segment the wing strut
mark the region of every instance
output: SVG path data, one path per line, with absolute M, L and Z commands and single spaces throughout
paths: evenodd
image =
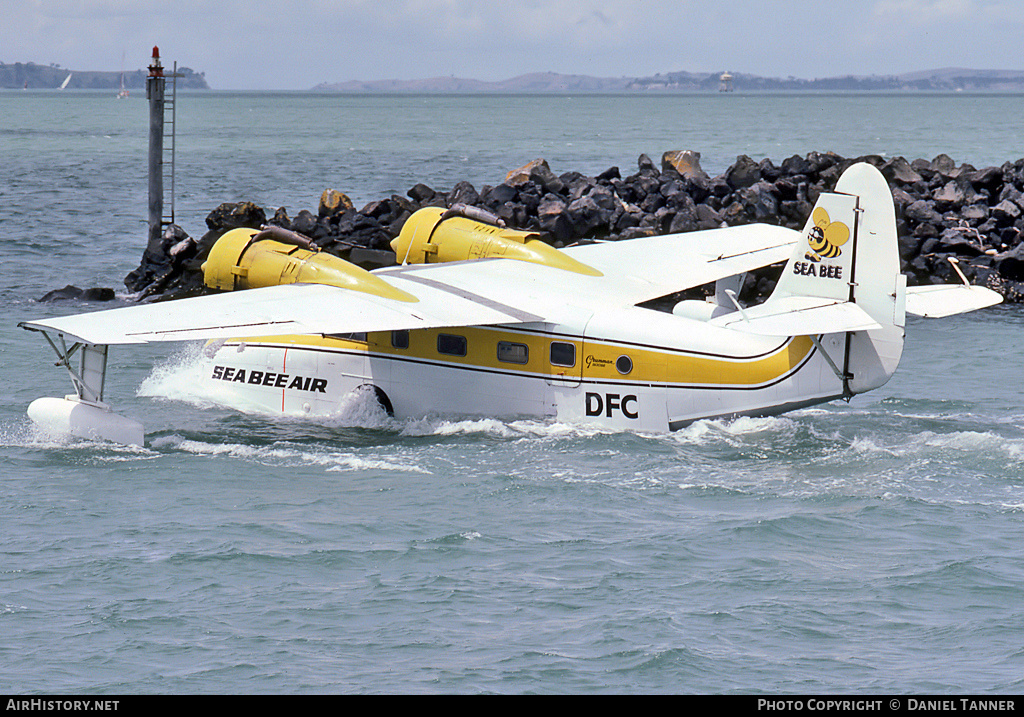
M 108 350 L 108 345 L 75 342 L 69 348 L 62 333 L 57 333 L 56 341 L 46 330 L 24 324 L 20 327 L 42 334 L 57 355 L 56 366 L 63 366 L 68 372 L 76 393 L 61 398 L 45 397 L 37 399 L 29 406 L 28 413 L 32 420 L 49 432 L 74 435 L 86 438 L 98 438 L 126 444 L 144 445 L 144 430 L 142 424 L 113 412 L 103 399 Z M 72 365 L 72 357 L 77 353 L 82 357 L 78 370 Z
M 63 366 L 68 372 L 77 396 L 81 400 L 96 403 L 102 402 L 105 379 L 108 346 L 75 342 L 69 349 L 62 334 L 57 334 L 57 343 L 46 331 L 21 324 L 21 328 L 41 333 L 58 357 L 55 366 Z M 78 372 L 71 366 L 71 358 L 81 348 L 81 368 Z

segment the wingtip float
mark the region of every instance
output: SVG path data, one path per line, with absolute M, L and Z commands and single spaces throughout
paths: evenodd
M 206 381 L 248 406 L 257 405 L 270 415 L 323 416 L 337 412 L 351 392 L 369 389 L 398 418 L 436 413 L 473 416 L 528 417 L 596 424 L 615 429 L 673 430 L 701 418 L 771 414 L 851 396 L 882 386 L 898 367 L 903 348 L 905 312 L 946 316 L 1001 302 L 997 293 L 971 285 L 908 288 L 900 272 L 893 201 L 887 183 L 875 167 L 861 163 L 846 170 L 833 193 L 822 193 L 802 233 L 769 225 L 753 225 L 556 249 L 471 210 L 424 209 L 412 216 L 393 245 L 402 264 L 369 272 L 319 252 L 300 237 L 248 230 L 224 235 L 205 266 L 207 283 L 229 293 L 23 323 L 22 327 L 43 333 L 71 376 L 75 395 L 33 402 L 32 419 L 62 432 L 141 444 L 143 427 L 112 412 L 103 399 L 107 345 L 217 338 Z M 786 261 L 774 293 L 761 305 L 744 307 L 735 298 L 746 272 Z M 710 284 L 716 289 L 706 302 L 680 301 L 670 313 L 640 306 L 650 299 Z

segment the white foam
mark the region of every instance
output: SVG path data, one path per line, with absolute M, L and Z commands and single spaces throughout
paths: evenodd
M 776 430 L 780 428 L 790 428 L 794 425 L 792 419 L 775 417 L 738 417 L 729 421 L 716 420 L 712 422 L 724 432 L 734 435 L 741 435 Z
M 0 445 L 38 449 L 55 449 L 94 452 L 98 450 L 103 453 L 97 459 L 109 462 L 130 461 L 157 456 L 154 452 L 144 446 L 121 444 L 95 439 L 75 436 L 62 432 L 53 432 L 27 419 L 22 423 L 0 427 Z
M 865 455 L 882 454 L 893 457 L 898 457 L 899 453 L 893 449 L 887 448 L 877 443 L 874 438 L 864 437 L 855 437 L 849 445 L 849 449 L 856 454 Z
M 203 344 L 195 343 L 186 346 L 155 366 L 149 376 L 142 381 L 137 392 L 137 396 L 161 398 L 185 402 L 203 408 L 219 404 L 218 398 L 228 398 L 228 395 L 218 396 L 215 387 L 205 380 L 212 368 L 212 360 L 203 350 Z
M 355 452 L 331 451 L 316 448 L 280 443 L 264 446 L 256 446 L 237 443 L 217 443 L 188 439 L 175 435 L 154 439 L 153 446 L 162 449 L 175 449 L 196 455 L 213 456 L 223 456 L 253 462 L 278 466 L 318 466 L 330 471 L 350 471 L 381 470 L 429 474 L 430 472 L 420 466 L 391 459 L 387 460 L 373 457 L 365 457 Z
M 732 419 L 705 419 L 696 421 L 670 434 L 671 440 L 677 443 L 692 445 L 699 445 L 716 440 L 722 440 L 732 444 L 741 443 L 761 434 L 769 434 L 772 440 L 781 440 L 794 433 L 798 424 L 790 418 L 776 417 L 739 417 Z
M 400 436 L 435 436 L 480 435 L 501 438 L 533 440 L 537 439 L 584 438 L 600 435 L 613 435 L 634 432 L 589 425 L 584 425 L 538 419 L 518 419 L 506 421 L 493 418 L 481 418 L 463 419 L 440 416 L 429 416 L 421 418 L 408 419 L 401 425 Z

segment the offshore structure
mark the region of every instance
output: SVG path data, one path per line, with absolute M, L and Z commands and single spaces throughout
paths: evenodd
M 160 59 L 159 48 L 154 45 L 146 85 L 146 90 L 149 107 L 150 122 L 148 164 L 149 193 L 148 198 L 148 247 L 154 248 L 159 247 L 164 227 L 174 223 L 175 128 L 176 81 L 177 77 L 176 62 L 172 72 L 166 76 Z M 172 83 L 169 98 L 166 90 L 166 78 L 171 77 Z

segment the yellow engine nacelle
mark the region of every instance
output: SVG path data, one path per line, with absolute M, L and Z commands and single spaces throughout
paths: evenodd
M 278 227 L 268 227 L 261 231 L 245 228 L 230 230 L 218 239 L 202 266 L 205 284 L 210 288 L 230 291 L 295 283 L 311 283 L 326 284 L 406 302 L 418 301 L 415 297 L 396 288 L 379 277 L 341 258 L 322 252 L 305 237 Z
M 538 239 L 536 233 L 510 229 L 500 225 L 481 220 L 487 217 L 486 213 L 473 208 L 456 206 L 449 210 L 437 207 L 426 207 L 415 212 L 405 223 L 398 237 L 390 242 L 400 264 L 438 263 L 485 258 L 506 258 L 535 263 L 592 276 L 602 276 L 601 272 L 574 259 Z

